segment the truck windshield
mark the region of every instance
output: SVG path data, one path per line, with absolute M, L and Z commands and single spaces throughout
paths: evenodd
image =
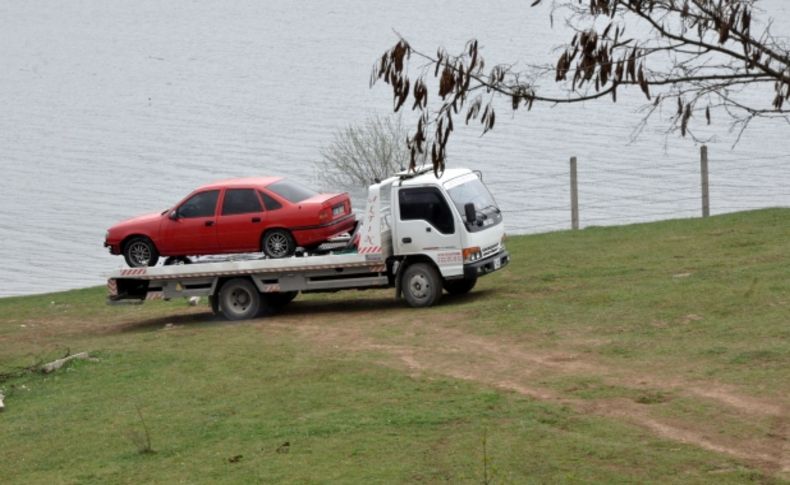
M 499 214 L 499 210 L 493 197 L 479 178 L 475 177 L 467 181 L 447 190 L 460 215 L 464 214 L 464 206 L 470 202 L 474 204 L 476 211 L 481 212 L 493 211 Z

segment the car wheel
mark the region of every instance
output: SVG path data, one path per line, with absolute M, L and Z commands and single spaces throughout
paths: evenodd
M 163 264 L 166 266 L 175 265 L 180 265 L 191 264 L 192 262 L 190 258 L 185 256 L 173 256 L 166 258 Z
M 459 295 L 467 293 L 473 289 L 477 281 L 477 277 L 469 279 L 461 279 L 445 281 L 444 284 L 444 288 L 449 294 L 454 295 Z
M 281 258 L 289 256 L 293 254 L 295 250 L 295 242 L 289 231 L 282 229 L 274 229 L 266 232 L 262 239 L 262 248 L 265 255 L 271 258 Z
M 442 287 L 441 278 L 436 269 L 432 265 L 425 263 L 416 263 L 409 265 L 405 270 L 401 282 L 401 291 L 408 304 L 413 307 L 428 307 L 438 302 L 442 294 Z
M 225 282 L 220 289 L 218 301 L 221 313 L 229 320 L 242 320 L 257 317 L 261 312 L 262 298 L 256 287 L 249 279 L 243 278 L 237 278 Z
M 141 267 L 154 266 L 157 262 L 159 258 L 158 252 L 152 241 L 146 237 L 134 237 L 125 243 L 123 251 L 124 258 L 129 266 L 134 268 Z

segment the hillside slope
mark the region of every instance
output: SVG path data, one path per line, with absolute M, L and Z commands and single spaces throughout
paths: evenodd
M 757 479 L 770 482 L 790 479 L 789 417 L 790 375 L 790 264 L 790 210 L 776 209 L 714 217 L 510 238 L 507 243 L 514 259 L 509 268 L 483 279 L 467 298 L 445 297 L 438 307 L 418 311 L 394 300 L 391 290 L 301 296 L 275 317 L 231 324 L 213 317 L 205 306 L 189 307 L 182 301 L 119 307 L 105 306 L 103 288 L 0 300 L 0 388 L 6 395 L 6 411 L 0 414 L 0 474 L 5 482 L 338 481 L 348 482 L 483 481 L 509 482 L 606 481 L 737 483 Z M 46 377 L 22 368 L 59 357 L 67 352 L 91 351 L 99 361 L 80 361 Z M 153 453 L 146 453 L 147 432 Z

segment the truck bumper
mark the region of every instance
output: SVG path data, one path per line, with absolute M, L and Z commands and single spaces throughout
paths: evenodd
M 499 270 L 507 265 L 510 261 L 510 256 L 508 250 L 503 249 L 495 255 L 489 257 L 472 263 L 468 263 L 464 265 L 464 279 L 470 279 Z

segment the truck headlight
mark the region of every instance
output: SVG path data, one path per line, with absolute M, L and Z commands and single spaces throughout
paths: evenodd
M 472 262 L 476 261 L 482 258 L 482 252 L 480 247 L 474 246 L 476 247 L 463 248 L 463 259 L 465 263 Z

